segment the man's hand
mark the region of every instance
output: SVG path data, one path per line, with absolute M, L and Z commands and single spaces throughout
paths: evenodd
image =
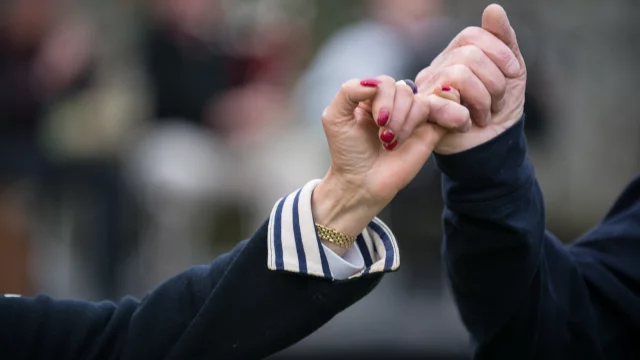
M 494 4 L 485 9 L 482 20 L 482 28 L 470 27 L 462 31 L 432 63 L 429 67 L 419 73 L 416 80 L 420 92 L 432 93 L 441 91 L 443 85 L 449 85 L 459 91 L 463 106 L 450 100 L 446 105 L 448 111 L 461 113 L 466 108 L 474 124 L 470 132 L 459 134 L 449 133 L 440 142 L 434 151 L 443 154 L 458 153 L 486 142 L 497 136 L 517 122 L 523 114 L 526 82 L 526 67 L 519 49 L 515 33 L 503 8 Z

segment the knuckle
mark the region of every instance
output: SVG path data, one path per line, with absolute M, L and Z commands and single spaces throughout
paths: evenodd
M 495 54 L 496 60 L 501 67 L 503 67 L 507 65 L 511 61 L 515 59 L 515 55 L 507 48 L 503 47 Z
M 447 127 L 452 130 L 456 132 L 460 132 L 462 128 L 463 129 L 467 127 L 467 123 L 470 121 L 469 118 L 462 117 L 461 115 L 455 115 L 457 116 L 453 116 L 447 121 L 449 122 Z
M 465 121 L 471 118 L 471 114 L 469 109 L 467 107 L 463 106 L 462 106 L 460 110 L 460 114 L 459 116 Z
M 471 72 L 469 68 L 465 65 L 459 64 L 455 64 L 457 65 L 450 66 L 448 69 L 448 75 L 454 82 L 459 84 L 460 83 L 464 82 L 471 74 Z
M 445 101 L 440 108 L 440 110 L 443 116 L 446 116 L 450 117 L 455 114 L 452 103 L 447 101 Z
M 437 72 L 438 71 L 434 71 L 435 67 L 428 67 L 420 71 L 420 72 L 417 76 L 415 82 L 419 90 L 419 92 L 425 88 L 432 82 L 434 77 Z
M 409 85 L 407 85 L 404 81 L 400 81 L 396 83 L 397 92 L 407 95 L 413 95 L 413 91 Z
M 494 85 L 494 91 L 496 96 L 502 97 L 505 95 L 506 91 L 507 82 L 504 76 L 499 76 L 491 79 L 494 81 L 493 87 Z
M 450 54 L 452 50 L 445 50 L 439 54 L 431 61 L 430 66 L 433 66 L 442 63 L 444 58 L 445 59 Z
M 466 55 L 468 63 L 472 66 L 477 68 L 481 68 L 486 65 L 486 61 L 487 57 L 482 49 L 475 45 L 467 45 L 466 48 Z
M 429 102 L 429 101 L 422 100 L 418 100 L 414 102 L 413 106 L 416 110 L 416 116 L 420 117 L 421 118 L 425 121 L 428 119 L 431 114 L 431 106 Z
M 461 33 L 461 37 L 466 40 L 471 39 L 475 39 L 481 36 L 484 30 L 482 28 L 475 26 L 467 26 Z
M 446 48 L 443 52 L 438 55 L 431 61 L 430 66 L 431 67 L 436 68 L 443 65 L 447 63 L 451 57 L 451 54 L 455 52 L 455 48 L 454 50 L 446 50 Z
M 441 100 L 437 95 L 433 94 L 429 95 L 429 96 L 434 98 L 434 99 L 431 103 L 431 111 L 436 114 L 436 116 L 440 117 L 447 116 L 449 112 L 450 106 L 451 108 L 451 102 Z
M 349 92 L 353 85 L 354 81 L 358 81 L 354 79 L 351 80 L 347 81 L 342 84 L 339 91 L 340 93 L 345 94 L 349 93 Z
M 352 79 L 342 84 L 338 93 L 336 100 L 347 103 L 355 104 L 356 103 L 352 98 L 353 92 L 359 82 L 357 79 Z
M 393 77 L 386 75 L 382 75 L 378 77 L 379 80 L 384 83 L 392 83 L 392 84 L 396 82 L 396 81 Z
M 423 69 L 422 69 L 417 75 L 415 79 L 416 84 L 419 86 L 420 86 L 422 82 L 426 80 L 426 79 L 429 75 L 430 69 L 431 68 L 427 67 Z
M 323 110 L 321 117 L 321 120 L 324 125 L 328 125 L 331 121 L 330 113 L 330 109 L 331 108 L 327 107 Z
M 477 61 L 477 60 L 481 59 L 484 53 L 482 50 L 475 45 L 466 45 L 460 48 L 466 58 Z
M 445 127 L 449 128 L 456 129 L 460 127 L 464 127 L 466 123 L 469 118 L 468 111 L 465 107 L 460 106 L 449 101 L 439 102 L 439 106 L 434 110 L 438 113 L 437 117 L 438 119 L 438 123 Z
M 464 112 L 459 111 L 454 114 L 451 118 L 452 125 L 456 128 L 458 128 L 462 127 L 467 123 L 468 117 L 469 116 L 465 116 Z
M 418 93 L 414 98 L 414 100 L 412 106 L 416 108 L 420 113 L 429 112 L 430 108 L 430 103 L 429 96 L 424 93 Z
M 482 80 L 483 84 L 486 88 L 489 94 L 493 98 L 502 98 L 506 91 L 506 79 L 500 73 L 500 76 L 496 76 L 486 77 Z

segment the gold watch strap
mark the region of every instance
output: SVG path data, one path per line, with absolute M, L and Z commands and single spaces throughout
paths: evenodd
M 343 248 L 349 249 L 355 241 L 356 237 L 341 233 L 335 230 L 326 227 L 316 223 L 315 225 L 318 236 L 322 240 L 328 241 L 334 244 Z

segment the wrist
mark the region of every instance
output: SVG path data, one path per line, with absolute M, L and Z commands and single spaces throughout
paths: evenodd
M 355 236 L 359 235 L 382 209 L 381 207 L 371 200 L 361 188 L 354 187 L 337 180 L 334 175 L 328 174 L 314 190 L 311 201 L 313 217 L 316 223 L 344 234 L 351 236 Z M 322 240 L 323 244 L 342 257 L 347 250 L 330 242 Z
M 510 173 L 519 171 L 524 161 L 526 154 L 526 140 L 524 134 L 524 120 L 522 119 L 512 126 L 490 140 L 470 149 L 455 154 L 435 154 L 436 165 L 448 177 L 454 180 L 482 186 L 494 182 L 497 177 L 501 177 Z

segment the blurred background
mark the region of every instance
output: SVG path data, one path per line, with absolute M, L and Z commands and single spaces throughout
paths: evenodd
M 479 24 L 485 1 L 437 0 L 4 0 L 0 2 L 0 293 L 40 294 L 93 300 L 116 299 L 126 294 L 142 296 L 166 278 L 194 264 L 206 263 L 248 236 L 266 219 L 275 200 L 314 178 L 321 178 L 329 165 L 319 116 L 344 80 L 388 74 L 399 79 L 415 77 L 463 27 Z M 595 224 L 640 166 L 640 103 L 634 100 L 639 77 L 640 2 L 629 0 L 542 0 L 534 2 L 504 0 L 529 68 L 526 110 L 530 152 L 546 197 L 549 228 L 568 242 Z M 273 359 L 354 358 L 466 359 L 468 340 L 446 287 L 440 265 L 440 196 L 438 172 L 430 161 L 419 175 L 381 215 L 398 236 L 404 264 L 399 272 L 387 277 L 372 294 L 319 331 Z

